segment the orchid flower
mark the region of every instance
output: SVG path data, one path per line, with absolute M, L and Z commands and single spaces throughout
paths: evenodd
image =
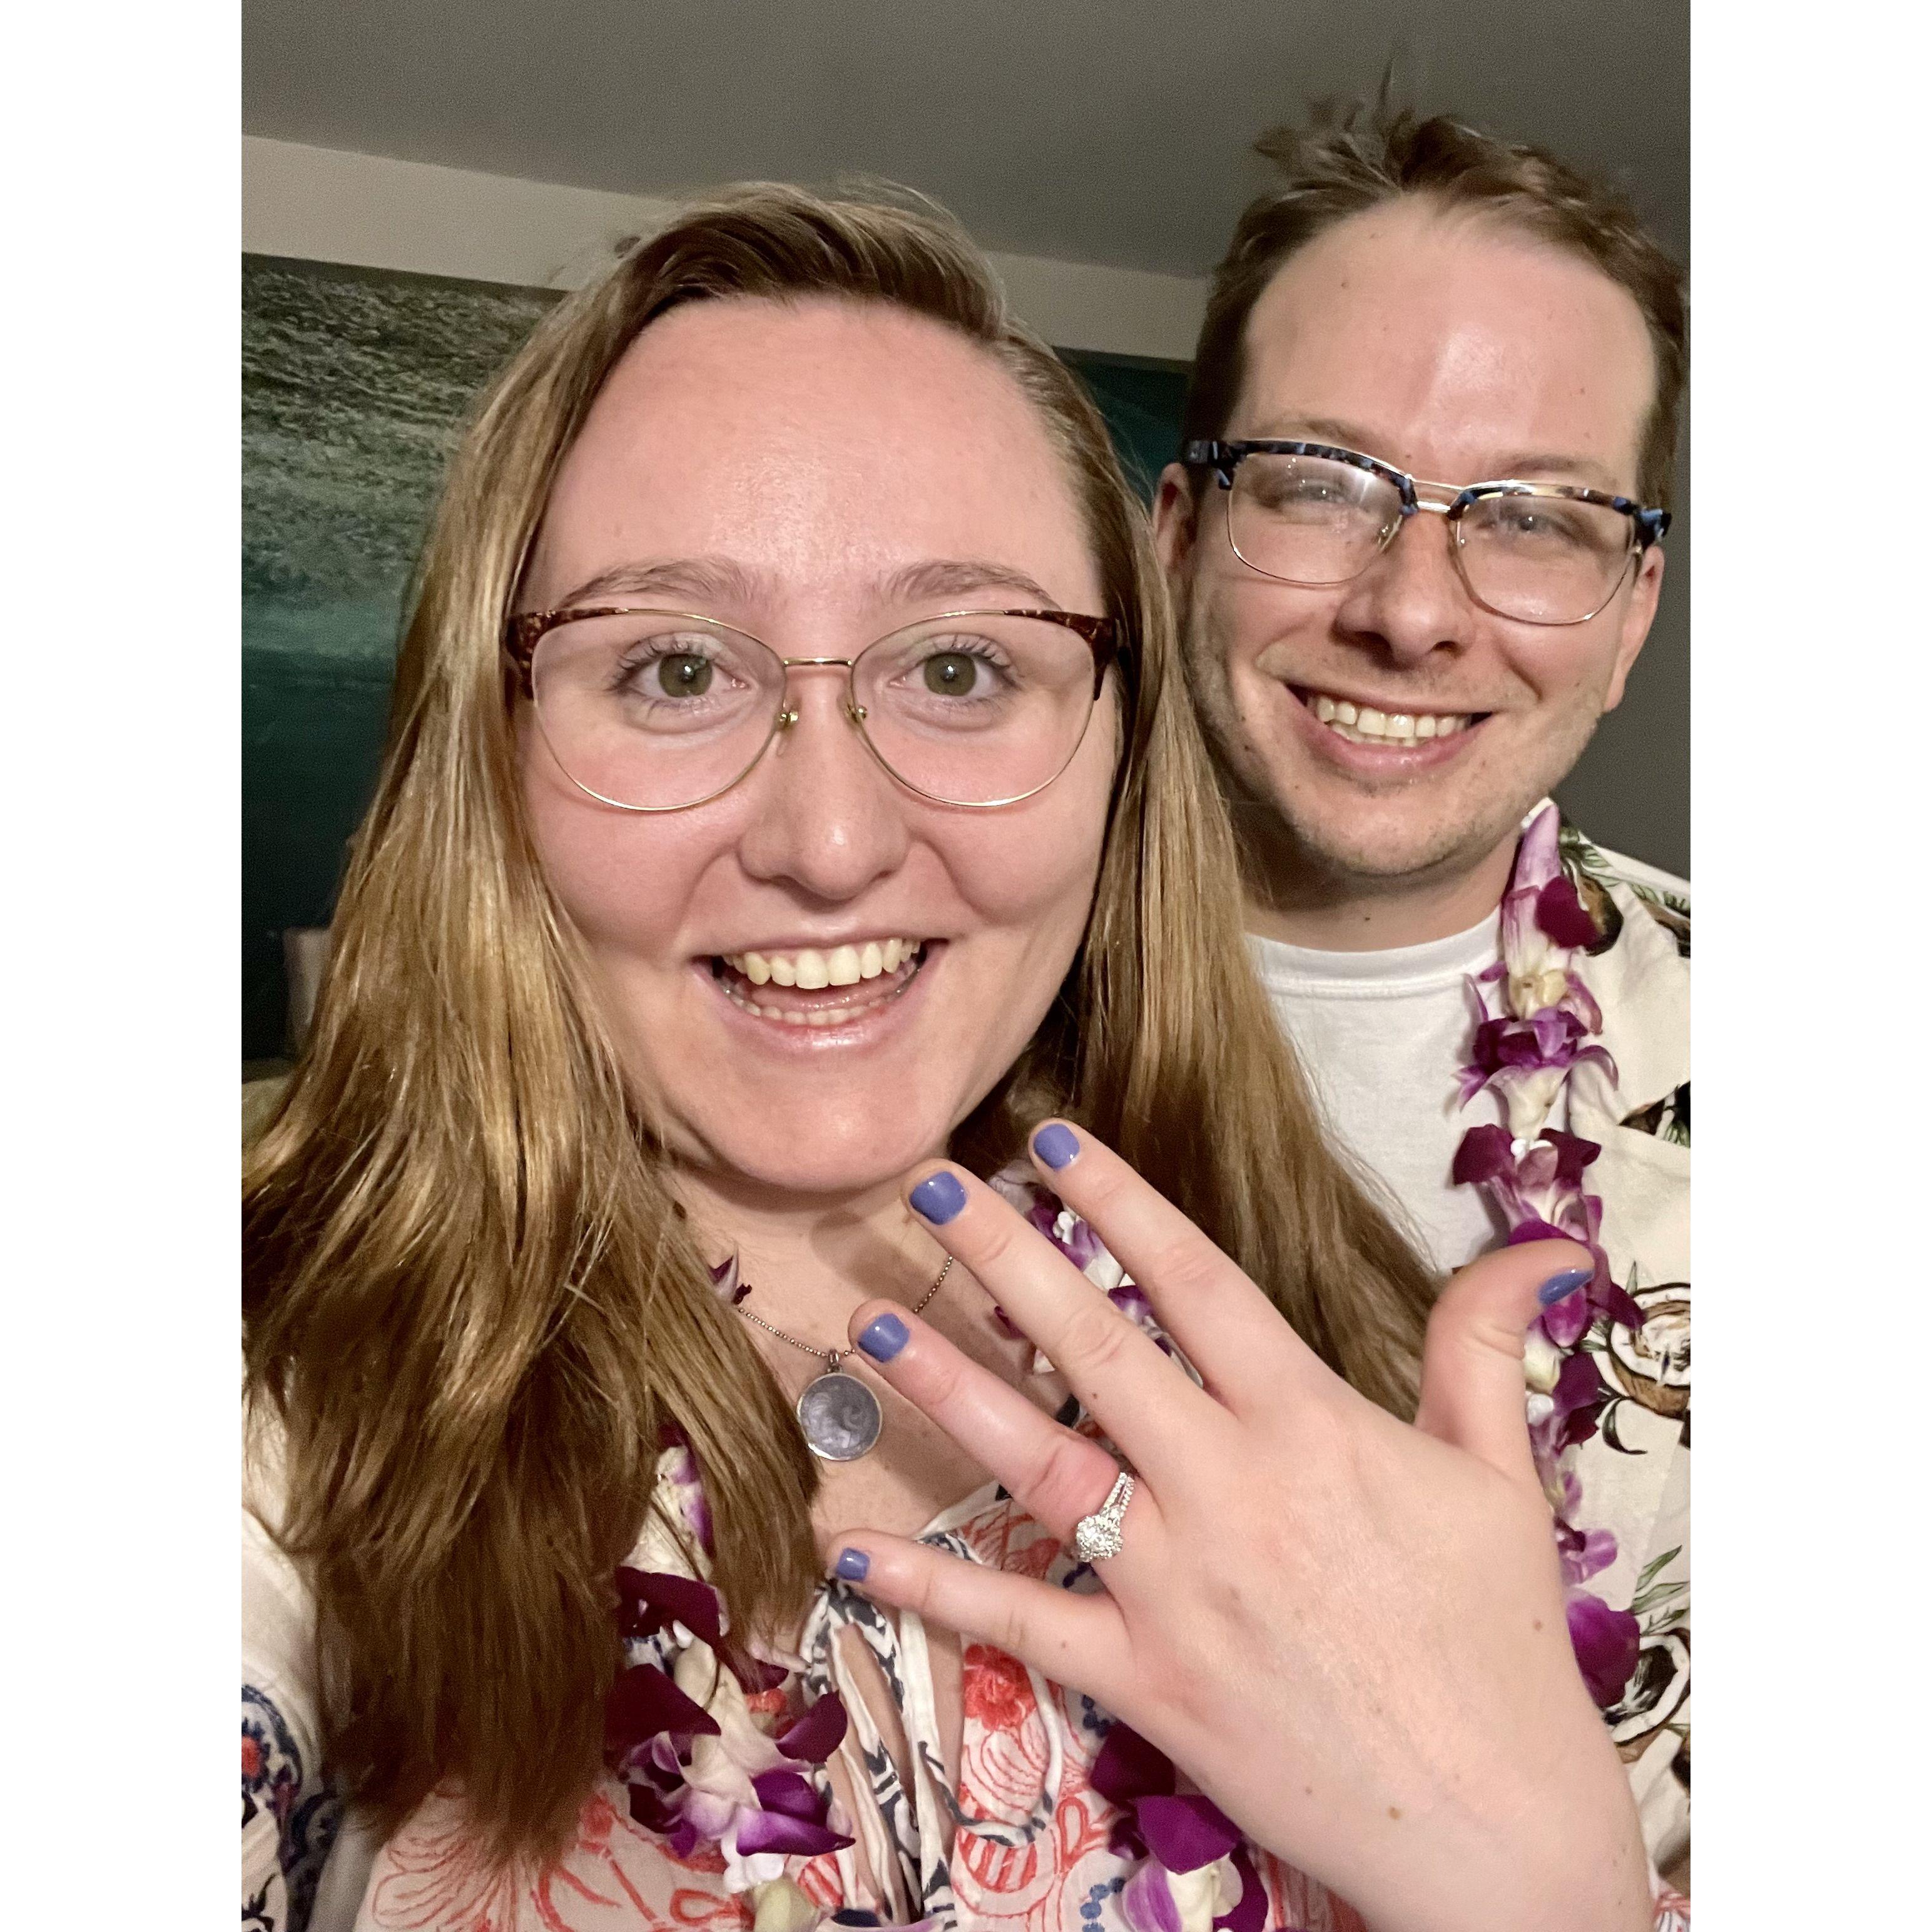
M 1131 1932 L 1261 1932 L 1267 1909 L 1264 1888 L 1233 1822 L 1211 1801 L 1198 1793 L 1178 1793 L 1176 1769 L 1170 1760 L 1131 1728 L 1117 1720 L 1103 1742 L 1089 1775 L 1094 1790 L 1120 1810 L 1109 1845 L 1118 1854 L 1138 1854 L 1122 1888 L 1122 1910 Z
M 1553 805 L 1538 816 L 1521 839 L 1508 890 L 1501 903 L 1502 964 L 1507 978 L 1505 1009 L 1521 1019 L 1580 995 L 1594 1012 L 1594 1002 L 1569 970 L 1570 952 L 1596 942 L 1598 931 L 1562 868 L 1559 853 L 1560 815 Z M 1600 1014 L 1586 1028 L 1592 1032 L 1600 1030 Z
M 1637 1663 L 1641 1633 L 1638 1619 L 1629 1612 L 1615 1611 L 1590 1592 L 1573 1589 L 1567 1595 L 1566 1616 L 1573 1646 L 1592 1697 L 1601 1708 L 1610 1708 L 1618 1701 Z
M 1602 1200 L 1585 1189 L 1585 1171 L 1601 1151 L 1595 1142 L 1547 1128 L 1534 1141 L 1524 1140 L 1499 1125 L 1470 1129 L 1458 1148 L 1451 1172 L 1456 1181 L 1484 1186 L 1510 1223 L 1509 1243 L 1557 1238 L 1574 1240 L 1592 1251 L 1596 1271 L 1586 1290 L 1546 1310 L 1538 1325 L 1559 1348 L 1573 1347 L 1598 1315 L 1633 1328 L 1642 1326 L 1642 1311 L 1613 1279 L 1600 1239 Z
M 1601 1046 L 1586 1043 L 1588 1030 L 1582 1018 L 1569 1006 L 1552 1005 L 1542 1008 L 1528 1017 L 1484 1016 L 1476 1027 L 1472 1060 L 1462 1070 L 1459 1098 L 1463 1106 L 1486 1088 L 1493 1088 L 1504 1101 L 1511 1135 L 1527 1139 L 1540 1132 L 1570 1075 L 1579 1064 L 1599 1064 L 1612 1080 L 1616 1078 L 1615 1062 Z
M 1601 1046 L 1586 1043 L 1603 1028 L 1600 1009 L 1570 964 L 1574 951 L 1594 941 L 1598 930 L 1561 868 L 1558 848 L 1558 814 L 1553 806 L 1539 814 L 1524 835 L 1501 910 L 1502 959 L 1470 984 L 1477 1021 L 1472 1060 L 1462 1070 L 1459 1100 L 1464 1105 L 1486 1088 L 1493 1088 L 1504 1101 L 1512 1136 L 1528 1140 L 1540 1131 L 1567 1079 L 1578 1064 L 1598 1064 L 1614 1082 L 1615 1063 Z
M 689 1557 L 679 1547 L 678 1536 L 686 1537 L 707 1556 L 715 1553 L 711 1513 L 695 1456 L 681 1428 L 668 1421 L 660 1430 L 660 1456 L 645 1527 L 632 1556 L 649 1558 L 639 1567 L 654 1571 L 685 1571 L 689 1568 Z
M 830 1801 L 806 1773 L 838 1748 L 847 1731 L 847 1713 L 836 1696 L 822 1696 L 775 1734 L 760 1725 L 747 1696 L 747 1682 L 762 1696 L 784 1676 L 753 1658 L 736 1659 L 723 1652 L 723 1604 L 711 1586 L 677 1572 L 645 1572 L 626 1566 L 619 1570 L 620 1628 L 628 1642 L 658 1652 L 679 1646 L 668 1670 L 658 1661 L 636 1662 L 620 1676 L 605 1705 L 605 1756 L 628 1785 L 632 1820 L 666 1838 L 674 1856 L 688 1858 L 700 1844 L 715 1844 L 725 1858 L 727 1889 L 742 1892 L 782 1880 L 788 1859 L 812 1857 L 852 1844 Z M 780 1894 L 774 1923 L 790 1909 Z

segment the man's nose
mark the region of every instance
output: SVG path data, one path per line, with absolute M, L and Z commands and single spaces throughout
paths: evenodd
M 843 674 L 826 667 L 791 672 L 784 706 L 794 721 L 782 726 L 748 782 L 756 809 L 740 848 L 741 863 L 754 878 L 791 886 L 814 900 L 832 902 L 849 901 L 902 862 L 910 842 L 907 794 L 874 758 L 847 712 L 848 686 Z
M 1348 586 L 1337 614 L 1339 627 L 1364 642 L 1380 646 L 1400 664 L 1419 664 L 1436 650 L 1464 648 L 1481 615 L 1471 599 L 1451 554 L 1455 532 L 1446 515 L 1425 504 L 1406 518 L 1369 568 Z

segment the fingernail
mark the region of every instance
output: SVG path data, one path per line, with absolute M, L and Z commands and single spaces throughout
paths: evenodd
M 872 1358 L 878 1362 L 889 1361 L 899 1353 L 909 1339 L 909 1332 L 904 1323 L 896 1316 L 887 1312 L 874 1318 L 857 1337 L 857 1346 Z
M 934 1225 L 945 1225 L 955 1217 L 966 1204 L 966 1192 L 955 1176 L 943 1169 L 930 1175 L 912 1190 L 908 1200 L 914 1210 Z
M 1547 1308 L 1587 1285 L 1593 1278 L 1594 1270 L 1588 1268 L 1572 1268 L 1555 1275 L 1542 1285 L 1538 1293 L 1540 1306 Z
M 1048 1167 L 1058 1172 L 1070 1162 L 1080 1150 L 1078 1138 L 1070 1129 L 1058 1123 L 1052 1123 L 1042 1128 L 1034 1136 L 1032 1144 L 1034 1154 Z
M 836 1561 L 836 1570 L 838 1576 L 844 1580 L 854 1582 L 863 1582 L 869 1570 L 869 1558 L 865 1552 L 856 1549 L 848 1547 L 842 1551 Z

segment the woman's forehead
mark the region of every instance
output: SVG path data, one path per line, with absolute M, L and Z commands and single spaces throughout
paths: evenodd
M 619 360 L 561 466 L 545 516 L 532 586 L 548 603 L 599 573 L 656 559 L 725 559 L 749 577 L 806 586 L 886 581 L 934 562 L 974 559 L 1037 580 L 1068 608 L 1083 605 L 1098 589 L 1070 472 L 1034 406 L 995 357 L 950 328 L 884 303 L 734 298 L 687 304 L 649 326 Z

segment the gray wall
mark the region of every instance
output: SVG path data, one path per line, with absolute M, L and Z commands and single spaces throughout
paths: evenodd
M 1672 529 L 1666 542 L 1667 562 L 1659 608 L 1648 643 L 1630 678 L 1622 706 L 1604 718 L 1582 761 L 1556 794 L 1565 811 L 1598 843 L 1683 877 L 1690 876 L 1690 464 L 1688 434 L 1680 446 Z
M 850 0 L 814 8 L 788 0 L 424 0 L 383 9 L 358 0 L 245 0 L 242 118 L 248 134 L 620 195 L 675 195 L 699 183 L 753 175 L 817 182 L 854 173 L 913 183 L 953 206 L 986 246 L 1016 254 L 1178 278 L 1202 275 L 1220 254 L 1238 208 L 1268 177 L 1247 142 L 1312 99 L 1368 92 L 1393 58 L 1398 94 L 1425 111 L 1448 110 L 1621 181 L 1666 248 L 1688 259 L 1688 0 L 1628 0 L 1595 8 L 1532 0 L 1236 0 L 1186 8 L 1166 0 L 1051 0 L 963 8 L 955 0 Z M 1559 795 L 1598 841 L 1675 872 L 1688 870 L 1688 465 L 1683 466 L 1661 610 L 1628 694 Z M 473 275 L 478 269 L 383 256 L 387 266 Z M 1053 340 L 1104 351 L 1130 346 L 1050 332 Z M 310 248 L 257 238 L 256 250 L 304 255 Z

